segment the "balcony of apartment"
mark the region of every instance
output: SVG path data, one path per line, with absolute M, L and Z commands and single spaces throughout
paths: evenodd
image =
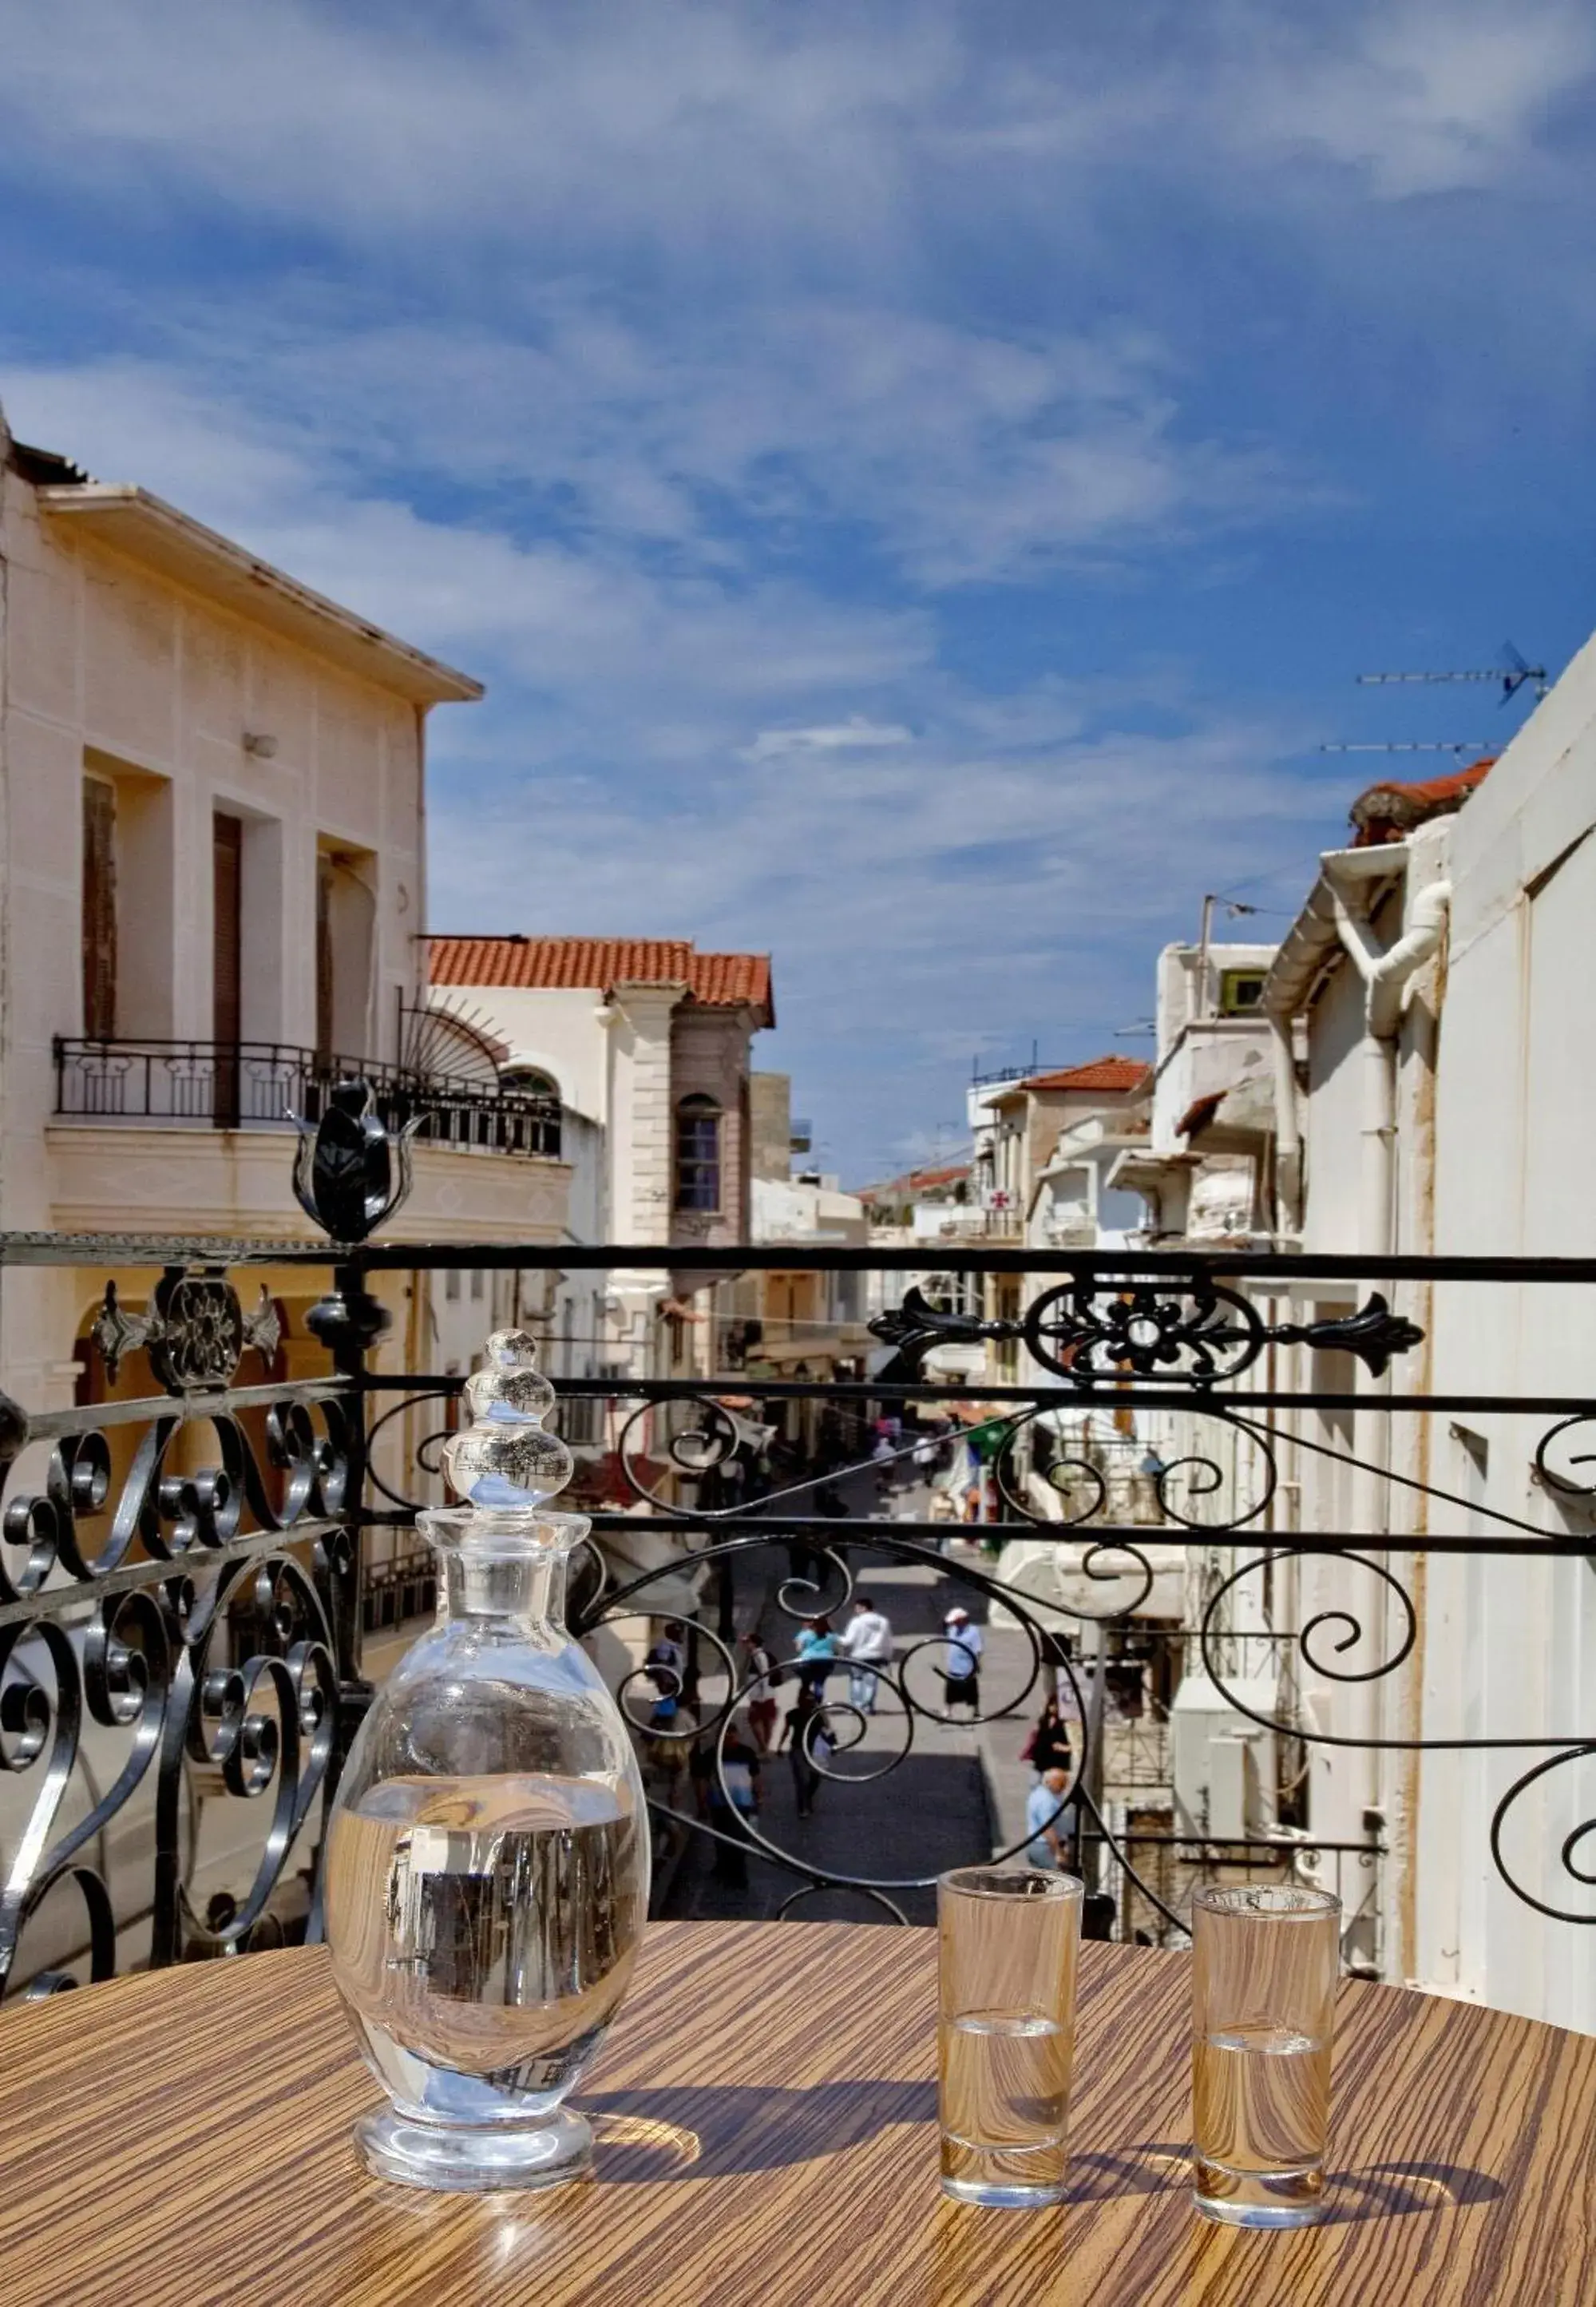
M 882 1359 L 866 1381 L 751 1377 L 716 1350 L 707 1373 L 554 1372 L 561 1428 L 609 1436 L 622 1497 L 596 1503 L 566 1616 L 636 1738 L 656 1851 L 654 1914 L 688 1929 L 644 1944 L 638 2089 L 608 2088 L 595 2112 L 666 2107 L 665 2176 L 639 2125 L 601 2140 L 611 2175 L 556 2211 L 678 2194 L 683 2138 L 700 2227 L 734 2217 L 753 2136 L 862 2104 L 849 2019 L 911 1972 L 888 2028 L 914 2055 L 849 2153 L 918 2155 L 890 2183 L 931 2200 L 929 1932 L 882 1953 L 866 1929 L 929 1917 L 942 1867 L 1027 1851 L 1039 1736 L 1064 1750 L 1052 1828 L 1087 1893 L 1083 1970 L 1103 2114 L 1069 2220 L 1163 2221 L 1180 2216 L 1180 2151 L 1128 2166 L 1125 2140 L 1184 2140 L 1187 1969 L 1146 1946 L 1183 1947 L 1198 1884 L 1340 1897 L 1335 2209 L 1315 2250 L 1472 2251 L 1489 2298 L 1592 2298 L 1582 2207 L 1596 2082 L 1588 2038 L 1481 2009 L 1409 1959 L 1408 1891 L 1454 1889 L 1504 2002 L 1548 1979 L 1542 2017 L 1588 2013 L 1590 1735 L 1572 1662 L 1543 1689 L 1510 1656 L 1455 1777 L 1462 1706 L 1478 1703 L 1493 1565 L 1527 1635 L 1580 1597 L 1592 1537 L 1588 1396 L 1511 1391 L 1497 1341 L 1527 1328 L 1525 1294 L 1577 1372 L 1596 1261 L 1410 1257 L 1362 1273 L 1351 1255 L 1036 1255 L 1026 1291 L 988 1294 L 991 1259 L 979 1244 L 942 1254 L 948 1284 L 922 1290 L 922 1250 L 740 1246 L 742 1274 L 879 1274 Z M 242 2074 L 260 2073 L 253 2163 L 205 2239 L 242 2298 L 266 2249 L 299 2251 L 318 2298 L 327 2225 L 292 2219 L 320 2140 L 355 2238 L 333 2268 L 392 2273 L 399 2220 L 455 2219 L 453 2206 L 391 2208 L 339 2141 L 370 2097 L 317 1950 L 326 1808 L 365 1705 L 435 1591 L 417 1520 L 443 1494 L 436 1446 L 464 1380 L 422 1334 L 375 1368 L 352 1313 L 366 1291 L 398 1316 L 408 1281 L 467 1272 L 656 1272 L 661 1245 L 398 1242 L 236 1247 L 223 1273 L 210 1244 L 156 1239 L 117 1246 L 129 1283 L 103 1327 L 161 1340 L 139 1394 L 50 1409 L 0 1402 L 3 1846 L 13 1853 L 0 1934 L 7 2034 L 9 2109 L 39 2172 L 134 2203 L 144 2101 L 228 2112 Z M 821 1799 L 800 1815 L 797 1772 L 766 1765 L 756 1838 L 712 1822 L 734 1812 L 727 1726 L 765 1694 L 828 1726 Z M 318 1288 L 335 1255 L 353 1295 L 339 1361 L 282 1373 L 248 1308 L 275 1264 Z M 844 1665 L 799 1655 L 818 1608 L 842 1609 L 865 1579 L 894 1634 L 862 1712 Z M 734 2019 L 761 1979 L 790 1992 L 797 1966 L 803 2010 L 756 2103 Z M 279 1128 L 65 1115 L 56 1126 L 264 1149 L 286 1171 Z M 1305 1438 L 1337 1484 L 1374 1474 L 1360 1534 L 1291 1504 Z M 934 1353 L 994 1337 L 1034 1357 L 1022 1385 L 933 1376 Z M 33 1235 L 0 1241 L 7 1291 L 41 1268 L 91 1265 L 101 1244 Z M 1489 2116 L 1497 2103 L 1548 2109 L 1532 2143 L 1569 2140 L 1557 2195 Z M 1060 1538 L 1083 1550 L 1063 1586 L 1007 1575 L 1022 1539 L 1058 1556 Z M 1429 1393 L 1432 1325 L 1440 1355 L 1467 1354 L 1494 1391 Z M 270 2121 L 286 2011 L 296 2059 L 289 2135 Z M 545 1157 L 435 1146 L 439 1162 L 555 1167 Z M 264 2166 L 274 2227 L 234 2244 Z M 1479 1477 L 1463 1517 L 1448 1443 Z M 679 1253 L 708 1289 L 725 1253 Z M 31 2299 L 99 2296 L 92 2272 Z M 991 2297 L 983 2264 L 946 2300 Z M 560 2295 L 592 2293 L 590 2255 Z M 758 1623 L 768 1662 L 734 1639 Z M 1475 1425 L 1487 1419 L 1499 1491 Z
M 1025 1238 L 1024 1213 L 1017 1204 L 994 1201 L 989 1205 L 951 1203 L 939 1215 L 933 1231 L 922 1231 L 922 1239 L 964 1243 L 985 1242 L 991 1245 L 1018 1245 Z
M 301 1230 L 282 1145 L 298 1123 L 317 1124 L 338 1080 L 358 1076 L 371 1086 L 373 1111 L 390 1132 L 409 1130 L 415 1183 L 400 1229 L 421 1239 L 442 1228 L 488 1241 L 564 1224 L 569 1183 L 565 1116 L 557 1097 L 414 1066 L 385 1064 L 274 1041 L 57 1036 L 54 1042 L 55 1109 L 45 1136 L 51 1162 L 53 1222 L 64 1230 L 94 1231 L 138 1227 L 279 1235 Z

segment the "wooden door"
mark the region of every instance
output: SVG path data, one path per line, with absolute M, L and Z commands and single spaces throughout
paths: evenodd
M 116 880 L 116 787 L 106 778 L 85 776 L 82 792 L 82 965 L 84 1035 L 90 1039 L 112 1039 L 116 1032 L 117 931 Z
M 214 1119 L 218 1127 L 236 1127 L 239 1119 L 239 1048 L 242 1017 L 242 820 L 219 811 L 213 815 L 213 965 Z

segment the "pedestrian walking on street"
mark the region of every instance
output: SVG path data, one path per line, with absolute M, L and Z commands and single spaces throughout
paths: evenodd
M 808 1683 L 801 1681 L 797 1696 L 783 1724 L 777 1745 L 788 1745 L 798 1818 L 811 1817 L 823 1775 L 819 1766 L 834 1751 L 823 1701 Z
M 679 1621 L 670 1621 L 646 1653 L 644 1664 L 650 1680 L 661 1700 L 679 1701 L 683 1694 L 685 1665 L 685 1645 L 683 1630 Z
M 883 1670 L 889 1667 L 893 1655 L 893 1631 L 888 1617 L 864 1595 L 856 1596 L 852 1617 L 838 1640 L 838 1648 L 849 1665 L 849 1703 L 866 1715 L 873 1714 Z
M 979 1672 L 984 1640 L 981 1629 L 971 1621 L 967 1611 L 958 1605 L 947 1613 L 944 1623 L 948 1655 L 944 1672 L 945 1704 L 949 1715 L 956 1706 L 968 1706 L 973 1718 L 979 1713 Z
M 716 1879 L 742 1888 L 748 1881 L 744 1826 L 747 1821 L 757 1818 L 760 1796 L 759 1754 L 750 1738 L 747 1720 L 740 1709 L 733 1717 L 720 1749 L 718 1763 L 708 1778 L 708 1823 L 728 1840 L 716 1840 L 713 1873 Z
M 1069 1780 L 1067 1770 L 1055 1765 L 1045 1771 L 1027 1799 L 1026 1823 L 1029 1839 L 1025 1856 L 1033 1865 L 1051 1872 L 1068 1864 L 1068 1845 L 1074 1830 L 1074 1805 L 1063 1805 L 1062 1799 Z
M 828 1617 L 820 1615 L 800 1628 L 796 1642 L 800 1681 L 819 1699 L 823 1697 L 826 1682 L 837 1654 L 837 1643 Z
M 897 1478 L 897 1452 L 888 1433 L 883 1430 L 879 1432 L 872 1451 L 872 1460 L 875 1465 L 877 1494 L 880 1504 L 885 1505 L 894 1494 Z
M 1056 1694 L 1049 1696 L 1020 1753 L 1020 1760 L 1028 1762 L 1040 1778 L 1056 1766 L 1069 1771 L 1073 1758 L 1068 1726 L 1063 1720 Z
M 778 1710 L 775 1691 L 782 1677 L 781 1670 L 765 1642 L 760 1630 L 757 1627 L 742 1636 L 748 1676 L 747 1708 L 749 1726 L 755 1745 L 761 1754 L 769 1753 Z

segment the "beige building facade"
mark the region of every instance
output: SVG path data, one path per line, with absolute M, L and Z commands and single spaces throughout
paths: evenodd
M 415 1020 L 423 1005 L 426 717 L 434 706 L 476 699 L 479 684 L 319 596 L 136 486 L 92 482 L 64 458 L 13 442 L 0 422 L 0 1226 L 8 1231 L 149 1232 L 262 1239 L 308 1235 L 290 1189 L 291 1107 L 304 1111 L 339 1071 L 357 1070 L 421 1102 L 441 1098 L 417 1140 L 415 1191 L 390 1231 L 409 1239 L 557 1238 L 568 1219 L 569 1167 L 559 1157 L 557 1120 L 538 1139 L 456 1126 L 475 1095 L 496 1095 L 497 1084 L 441 1083 L 415 1068 Z M 30 1410 L 63 1405 L 105 1382 L 83 1342 L 108 1268 L 9 1272 L 0 1309 L 0 1385 Z M 389 1353 L 428 1367 L 429 1305 L 424 1284 L 395 1275 L 385 1291 L 396 1320 Z M 298 1322 L 318 1279 L 285 1266 L 261 1275 L 285 1323 L 284 1368 L 317 1351 Z M 152 1276 L 131 1271 L 116 1278 L 130 1303 L 146 1296 Z M 116 1390 L 148 1391 L 148 1373 L 131 1367 Z

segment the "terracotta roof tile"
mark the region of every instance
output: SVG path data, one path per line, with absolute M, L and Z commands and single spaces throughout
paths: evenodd
M 958 1183 L 969 1179 L 972 1165 L 965 1163 L 914 1170 L 880 1183 L 858 1188 L 858 1197 L 862 1200 L 880 1202 L 910 1199 L 918 1192 Z
M 764 1011 L 768 1024 L 775 1021 L 769 956 L 699 952 L 688 939 L 436 935 L 428 939 L 429 982 L 439 986 L 529 989 L 589 989 L 604 992 L 619 983 L 686 984 L 690 999 L 711 1007 L 750 1007 Z
M 1074 1067 L 1027 1078 L 1017 1085 L 1022 1090 L 1036 1092 L 1123 1093 L 1142 1089 L 1150 1079 L 1152 1069 L 1145 1061 L 1113 1053 Z
M 1494 765 L 1495 757 L 1488 757 L 1455 772 L 1429 780 L 1411 782 L 1383 780 L 1365 789 L 1353 802 L 1349 815 L 1354 834 L 1352 846 L 1377 845 L 1403 838 L 1407 832 L 1433 818 L 1459 810 Z
M 906 1182 L 912 1186 L 922 1188 L 957 1182 L 970 1176 L 970 1164 L 965 1163 L 913 1171 L 908 1174 Z
M 1176 1125 L 1176 1135 L 1188 1136 L 1195 1132 L 1206 1128 L 1214 1119 L 1221 1104 L 1228 1093 L 1223 1090 L 1197 1098 L 1188 1108 Z

